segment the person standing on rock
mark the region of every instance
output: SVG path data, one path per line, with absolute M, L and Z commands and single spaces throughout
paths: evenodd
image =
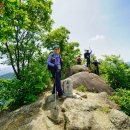
M 96 59 L 93 63 L 95 67 L 95 74 L 99 75 L 99 67 L 100 61 L 99 63 Z
M 54 52 L 51 54 L 50 55 L 47 62 L 49 71 L 50 71 L 54 80 L 54 84 L 52 94 L 55 94 L 55 86 L 56 88 L 57 93 L 58 91 L 58 96 L 62 98 L 65 98 L 63 94 L 63 91 L 61 85 L 61 68 L 62 64 L 60 52 L 60 48 L 59 45 L 55 45 L 54 48 Z
M 84 58 L 87 59 L 87 67 L 90 68 L 90 59 L 91 61 L 90 56 L 92 52 L 92 50 L 88 51 L 90 50 L 86 50 L 86 52 L 84 54 Z

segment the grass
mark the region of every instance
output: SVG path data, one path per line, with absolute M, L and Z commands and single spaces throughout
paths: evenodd
M 111 109 L 110 108 L 106 106 L 107 107 L 104 107 L 100 108 L 100 112 L 101 111 L 104 113 L 109 113 Z
M 87 91 L 87 87 L 83 86 L 85 85 L 81 85 L 77 87 L 77 90 L 80 92 L 86 92 Z

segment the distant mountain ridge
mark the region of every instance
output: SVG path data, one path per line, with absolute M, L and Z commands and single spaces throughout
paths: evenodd
M 0 69 L 0 76 L 10 73 L 13 73 L 13 70 L 11 66 L 8 66 L 3 68 L 3 66 L 1 66 Z
M 1 65 L 0 68 L 0 78 L 5 79 L 13 79 L 15 76 L 13 70 L 11 66 L 7 66 Z
M 13 73 L 8 73 L 6 74 L 2 75 L 1 74 L 0 79 L 11 79 L 15 78 L 15 74 Z
M 125 62 L 130 65 L 130 61 L 129 62 Z

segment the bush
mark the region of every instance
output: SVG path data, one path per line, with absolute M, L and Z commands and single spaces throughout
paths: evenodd
M 11 109 L 15 109 L 25 104 L 28 104 L 37 100 L 39 94 L 43 92 L 50 82 L 50 75 L 45 65 L 40 63 L 41 62 L 34 61 L 33 62 L 30 67 L 24 70 L 25 71 L 21 73 L 22 77 L 22 79 L 20 80 L 16 79 L 10 80 L 2 80 L 0 83 L 1 88 L 0 89 L 0 107 L 1 111 L 2 111 L 9 108 Z
M 8 89 L 11 85 L 11 80 L 0 79 L 0 111 L 2 111 L 8 109 L 9 104 L 13 101 L 12 100 L 10 97 L 10 89 Z
M 87 90 L 87 88 L 83 85 L 81 85 L 77 87 L 77 90 L 81 92 L 86 92 Z
M 128 65 L 123 62 L 120 58 L 119 56 L 112 55 L 110 56 L 105 56 L 105 59 L 100 66 L 100 70 L 101 76 L 105 78 L 112 88 L 116 89 L 117 87 L 120 88 L 120 87 L 129 89 L 130 87 L 130 83 L 129 79 L 130 77 L 130 73 L 129 73 L 130 71 Z
M 122 111 L 126 113 L 126 114 L 130 116 L 130 90 L 126 90 L 126 89 L 119 88 L 119 90 L 118 88 L 112 97 L 111 95 L 111 99 L 114 100 L 115 100 L 116 103 L 120 105 L 118 106 L 120 106 Z
M 101 108 L 100 107 L 100 111 L 102 111 L 104 113 L 109 113 L 111 110 L 109 107 L 105 106 Z

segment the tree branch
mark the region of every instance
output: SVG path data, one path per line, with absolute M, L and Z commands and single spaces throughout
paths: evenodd
M 19 77 L 14 65 L 12 55 L 7 42 L 6 41 L 5 45 L 9 54 L 11 64 L 17 78 L 18 80 L 19 78 Z

